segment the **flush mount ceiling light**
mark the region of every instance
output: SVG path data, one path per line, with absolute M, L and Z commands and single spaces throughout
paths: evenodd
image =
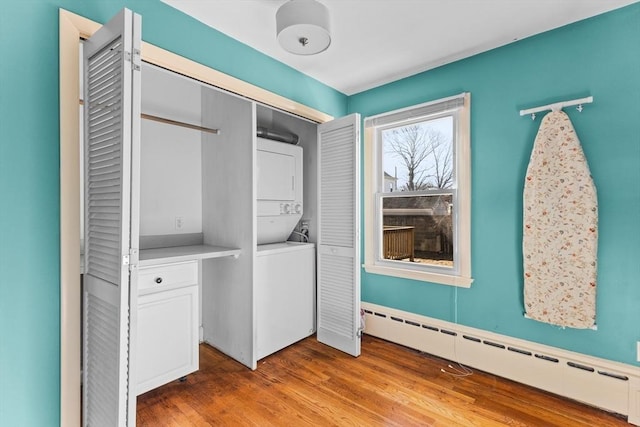
M 329 46 L 331 42 L 331 38 L 329 28 L 329 16 L 328 9 L 322 4 L 314 0 L 290 0 L 281 6 L 276 13 L 277 37 L 279 43 L 286 50 L 294 54 L 301 55 L 312 55 L 325 51 Z

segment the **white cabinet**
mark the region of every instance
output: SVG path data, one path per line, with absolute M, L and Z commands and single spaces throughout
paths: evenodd
M 198 261 L 184 262 L 143 267 L 139 271 L 138 322 L 137 334 L 136 371 L 137 384 L 135 393 L 140 394 L 196 371 L 199 364 L 198 346 L 199 342 L 198 325 Z

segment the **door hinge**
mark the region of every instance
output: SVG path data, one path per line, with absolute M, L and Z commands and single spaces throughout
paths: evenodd
M 132 53 L 128 51 L 124 51 L 124 57 L 125 61 L 130 62 L 132 70 L 139 71 L 140 71 L 141 67 L 141 53 L 139 49 L 133 49 L 133 55 Z
M 137 268 L 138 264 L 139 258 L 138 254 L 139 252 L 137 248 L 131 248 L 128 255 L 123 255 L 123 266 L 127 266 L 129 267 L 129 271 L 131 271 Z
M 132 65 L 132 69 L 136 71 L 140 71 L 141 69 L 141 51 L 138 49 L 133 49 Z
M 360 309 L 360 326 L 357 328 L 356 335 L 358 338 L 362 338 L 363 333 L 366 327 L 365 322 L 365 311 L 362 309 Z
M 133 271 L 133 270 L 137 269 L 139 261 L 139 250 L 136 248 L 130 248 L 129 255 L 129 271 Z

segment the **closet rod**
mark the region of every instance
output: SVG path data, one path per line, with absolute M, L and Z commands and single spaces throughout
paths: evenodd
M 560 102 L 537 107 L 525 110 L 520 110 L 520 116 L 522 116 L 548 110 L 557 111 L 565 107 L 577 105 L 581 106 L 582 104 L 593 103 L 593 96 L 583 98 Z M 581 108 L 578 109 L 581 111 Z
M 209 128 L 178 121 L 173 120 L 161 117 L 143 113 L 141 113 L 141 118 L 144 119 L 158 122 L 173 125 L 190 129 L 209 133 L 214 134 L 219 134 L 221 130 L 213 128 Z M 79 100 L 79 105 L 84 105 L 84 100 Z
M 209 128 L 182 122 L 177 121 L 143 113 L 141 113 L 141 118 L 162 123 L 173 125 L 195 130 L 214 134 L 218 134 L 220 133 L 219 129 Z

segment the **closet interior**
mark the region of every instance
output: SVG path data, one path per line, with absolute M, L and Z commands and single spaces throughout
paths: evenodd
M 359 278 L 360 270 L 359 241 L 359 115 L 355 114 L 319 124 L 253 100 L 252 96 L 325 122 L 330 117 L 251 85 L 230 85 L 243 95 L 216 88 L 220 73 L 166 51 L 142 50 L 141 16 L 125 8 L 80 44 L 81 141 L 82 257 L 82 411 L 85 424 L 122 425 L 135 418 L 136 396 L 198 370 L 198 344 L 205 342 L 253 370 L 260 359 L 317 332 L 318 341 L 356 356 L 360 354 L 361 325 Z M 182 64 L 180 74 L 156 65 Z
M 315 332 L 316 283 L 315 258 L 317 195 L 317 124 L 155 66 L 142 63 L 142 74 L 139 179 L 139 242 L 130 244 L 139 248 L 139 261 L 135 315 L 137 327 L 131 335 L 136 341 L 131 357 L 135 360 L 135 393 L 140 394 L 198 370 L 198 343 L 206 342 L 252 369 L 256 369 L 258 360 Z

